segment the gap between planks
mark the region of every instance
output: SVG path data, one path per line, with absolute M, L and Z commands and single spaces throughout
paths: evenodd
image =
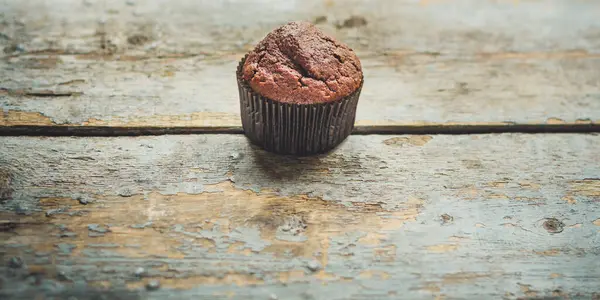
M 430 135 L 441 134 L 481 134 L 506 133 L 600 133 L 600 124 L 593 123 L 583 124 L 511 124 L 507 123 L 493 124 L 459 124 L 404 125 L 356 126 L 351 134 L 355 135 L 378 134 L 426 134 Z M 142 127 L 92 126 L 0 126 L 0 136 L 142 136 L 196 134 L 243 134 L 243 129 L 239 126 L 207 127 L 154 127 L 150 126 Z

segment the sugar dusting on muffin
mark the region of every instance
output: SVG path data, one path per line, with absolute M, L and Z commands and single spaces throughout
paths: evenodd
M 362 70 L 360 62 L 352 49 L 322 32 L 309 22 L 292 22 L 274 30 L 265 37 L 247 57 L 242 70 L 242 77 L 254 91 L 267 98 L 284 103 L 303 104 L 325 103 L 339 100 L 350 95 L 360 87 L 362 79 Z

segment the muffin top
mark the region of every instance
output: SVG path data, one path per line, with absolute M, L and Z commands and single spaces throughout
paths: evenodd
M 242 77 L 254 91 L 267 98 L 284 103 L 303 104 L 324 103 L 339 100 L 351 94 L 361 86 L 362 76 L 361 64 L 352 49 L 322 32 L 309 22 L 290 22 L 268 34 L 248 55 L 242 69 Z

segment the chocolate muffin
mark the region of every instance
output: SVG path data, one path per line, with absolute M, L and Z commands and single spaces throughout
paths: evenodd
M 242 122 L 245 134 L 255 143 L 270 151 L 287 154 L 305 155 L 328 151 L 338 145 L 349 135 L 353 128 L 357 103 L 363 82 L 363 77 L 360 62 L 353 50 L 324 33 L 308 22 L 291 22 L 270 32 L 239 64 L 237 74 L 240 97 Z

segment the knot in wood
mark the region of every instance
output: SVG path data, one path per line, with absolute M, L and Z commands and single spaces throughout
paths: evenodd
M 553 234 L 562 232 L 564 229 L 565 224 L 557 219 L 555 218 L 547 218 L 543 224 L 543 226 L 549 233 L 553 233 Z

